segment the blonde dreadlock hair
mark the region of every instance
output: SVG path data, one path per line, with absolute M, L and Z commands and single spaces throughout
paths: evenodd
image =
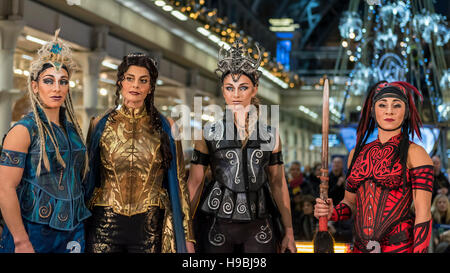
M 52 127 L 45 124 L 38 113 L 38 107 L 45 109 L 39 98 L 39 94 L 34 94 L 31 83 L 34 81 L 39 81 L 39 74 L 50 67 L 54 67 L 58 72 L 62 68 L 68 72 L 69 78 L 76 67 L 76 63 L 72 60 L 72 52 L 68 45 L 58 39 L 60 28 L 55 31 L 54 39 L 41 47 L 37 53 L 38 57 L 30 64 L 30 74 L 28 78 L 28 91 L 32 109 L 37 125 L 40 144 L 40 157 L 36 172 L 36 175 L 39 176 L 41 171 L 41 163 L 44 162 L 44 166 L 48 172 L 50 169 L 50 165 L 45 146 L 45 137 L 48 135 L 55 148 L 57 161 L 66 169 L 66 165 L 61 156 L 55 134 Z M 64 104 L 69 119 L 75 127 L 76 131 L 86 147 L 86 144 L 80 126 L 76 118 L 73 106 L 70 90 L 66 97 Z M 85 166 L 83 176 L 84 178 L 88 171 L 88 155 L 86 150 L 85 157 Z M 42 111 L 45 116 L 50 125 L 50 120 L 45 111 Z

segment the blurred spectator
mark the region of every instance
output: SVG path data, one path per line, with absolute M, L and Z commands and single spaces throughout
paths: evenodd
M 321 163 L 315 163 L 314 165 L 311 173 L 308 180 L 311 190 L 311 195 L 315 197 L 320 197 L 320 188 L 319 190 L 320 183 L 320 179 L 318 178 L 320 175 Z
M 289 170 L 289 174 L 290 178 L 289 181 L 289 187 L 291 198 L 298 193 L 304 194 L 308 194 L 312 191 L 311 190 L 308 183 L 304 183 L 304 179 L 303 175 L 301 171 L 301 164 L 299 161 L 295 161 L 290 164 Z
M 332 161 L 331 171 L 329 174 L 329 191 L 328 196 L 333 199 L 333 202 L 335 206 L 344 198 L 345 190 L 345 182 L 344 163 L 342 157 L 335 156 Z
M 300 193 L 296 193 L 298 194 L 293 195 L 291 199 L 291 208 L 292 222 L 294 233 L 294 238 L 295 240 L 299 240 L 300 230 L 301 228 L 300 221 L 302 214 L 302 205 L 301 200 L 302 202 L 302 197 Z
M 310 176 L 311 172 L 312 172 L 311 167 L 310 165 L 306 165 L 304 168 L 304 173 L 303 173 L 305 178 L 308 178 Z
M 437 246 L 435 250 L 435 253 L 450 253 L 450 230 L 447 230 L 440 235 L 440 242 Z
M 307 241 L 312 241 L 315 233 L 318 222 L 317 218 L 314 217 L 314 206 L 315 198 L 310 195 L 304 195 L 301 199 L 300 205 L 302 210 L 300 218 L 298 220 L 298 224 L 297 226 L 298 230 L 297 237 L 295 237 L 296 240 Z
M 450 185 L 449 181 L 444 172 L 442 172 L 441 163 L 440 157 L 436 155 L 432 157 L 432 159 L 434 167 L 434 179 L 433 192 L 432 199 L 434 199 L 437 194 L 441 194 L 448 195 L 449 193 Z
M 446 195 L 442 194 L 437 194 L 432 203 L 431 210 L 433 221 L 433 246 L 437 246 L 440 242 L 439 238 L 440 238 L 442 233 L 449 229 L 450 225 L 450 203 L 449 199 Z

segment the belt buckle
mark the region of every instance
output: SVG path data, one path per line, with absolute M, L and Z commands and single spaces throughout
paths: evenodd
M 381 253 L 381 247 L 379 242 L 377 241 L 371 240 L 367 243 L 366 247 L 366 251 L 367 249 L 369 253 Z

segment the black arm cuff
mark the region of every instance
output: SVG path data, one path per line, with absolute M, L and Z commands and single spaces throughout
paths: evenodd
M 280 152 L 275 153 L 271 153 L 269 161 L 269 165 L 280 165 L 284 164 L 281 150 Z
M 195 149 L 194 150 L 192 156 L 191 163 L 196 164 L 204 165 L 205 166 L 209 166 L 210 162 L 210 158 L 209 154 L 205 154 Z

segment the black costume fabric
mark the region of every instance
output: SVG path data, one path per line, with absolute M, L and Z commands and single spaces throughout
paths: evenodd
M 269 184 L 267 169 L 268 165 L 282 164 L 282 153 L 272 153 L 272 149 L 262 149 L 263 145 L 269 145 L 274 139 L 272 129 L 268 126 L 261 130 L 253 130 L 246 145 L 242 146 L 242 142 L 237 138 L 237 130 L 233 122 L 229 123 L 224 119 L 214 123 L 209 127 L 205 128 L 205 140 L 209 154 L 209 160 L 205 159 L 206 154 L 200 155 L 197 150 L 194 154 L 192 163 L 199 164 L 209 162 L 213 176 L 213 180 L 205 190 L 201 199 L 199 207 L 201 212 L 207 215 L 207 223 L 208 229 L 203 240 L 205 252 L 231 252 L 236 250 L 238 246 L 242 245 L 241 250 L 245 252 L 276 252 L 276 243 L 281 238 L 274 238 L 282 235 L 273 228 L 279 226 L 276 217 L 279 213 L 272 196 Z M 235 138 L 226 139 L 227 132 Z M 271 221 L 276 221 L 276 226 Z
M 137 214 L 132 216 L 127 216 L 114 213 L 110 207 L 104 207 L 96 206 L 93 210 L 93 217 L 89 218 L 86 224 L 86 228 L 93 231 L 86 234 L 86 251 L 89 253 L 116 253 L 120 252 L 137 253 L 161 253 L 162 228 L 164 217 L 164 210 L 157 207 L 150 207 L 146 213 Z

